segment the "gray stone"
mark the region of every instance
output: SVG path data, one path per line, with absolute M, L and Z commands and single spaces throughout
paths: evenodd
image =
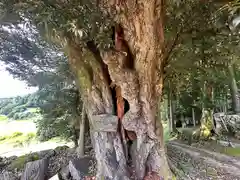
M 77 153 L 75 151 L 67 149 L 64 148 L 66 150 L 60 150 L 62 147 L 55 149 L 55 156 L 51 157 L 49 160 L 48 173 L 49 177 L 51 177 L 58 173 L 62 168 L 69 165 L 69 161 L 72 159 L 78 158 L 77 157 Z
M 3 168 L 6 164 L 5 163 L 0 161 L 0 169 Z
M 48 168 L 48 159 L 42 159 L 40 160 L 35 161 L 31 162 L 28 162 L 26 165 L 25 170 L 21 178 L 21 180 L 46 180 Z
M 4 171 L 0 173 L 0 180 L 18 180 L 18 176 L 12 172 L 10 171 Z
M 39 159 L 45 158 L 49 158 L 55 155 L 55 151 L 51 149 L 47 150 L 45 150 L 37 152 L 38 156 L 39 154 Z
M 235 133 L 235 138 L 240 140 L 240 131 L 239 131 Z
M 71 176 L 73 180 L 81 180 L 85 177 L 83 176 L 87 176 L 89 172 L 89 167 L 90 167 L 93 160 L 91 157 L 84 157 L 80 159 L 74 159 L 69 162 L 69 169 Z
M 59 146 L 54 149 L 54 150 L 56 154 L 60 153 L 64 151 L 66 151 L 70 148 L 69 147 L 65 145 L 63 146 Z
M 216 132 L 220 134 L 225 131 L 231 132 L 236 134 L 236 133 L 240 131 L 240 115 L 234 114 L 230 115 L 223 113 L 215 113 L 213 116 L 214 119 L 216 123 Z
M 70 175 L 69 166 L 64 166 L 66 167 L 61 168 L 59 172 L 58 171 L 58 176 L 59 180 L 69 180 L 70 179 Z

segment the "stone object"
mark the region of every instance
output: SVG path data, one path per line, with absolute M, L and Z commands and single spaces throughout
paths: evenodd
M 0 180 L 18 180 L 18 178 L 16 174 L 10 171 L 3 171 L 1 172 L 0 173 Z
M 43 159 L 31 162 L 28 162 L 25 167 L 25 170 L 21 178 L 21 180 L 46 180 L 48 169 L 48 159 L 45 158 Z
M 240 115 L 234 114 L 230 115 L 223 113 L 215 113 L 213 116 L 214 119 L 216 123 L 216 132 L 220 134 L 225 131 L 225 132 L 227 131 L 236 134 L 240 131 Z
M 74 159 L 69 162 L 69 169 L 71 176 L 73 180 L 81 180 L 86 176 L 88 175 L 89 171 L 89 167 L 90 167 L 92 162 L 90 161 L 94 160 L 90 157 L 84 157 L 80 159 Z
M 49 158 L 54 156 L 55 155 L 55 151 L 51 149 L 47 150 L 45 150 L 38 152 L 37 153 L 39 157 L 39 159 L 45 158 Z
M 58 176 L 59 180 L 69 180 L 70 179 L 70 175 L 69 166 L 64 166 L 66 167 L 62 167 L 58 173 Z

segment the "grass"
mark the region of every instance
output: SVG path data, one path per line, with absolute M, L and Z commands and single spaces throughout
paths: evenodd
M 15 155 L 20 156 L 24 154 L 28 153 L 32 151 L 33 152 L 49 149 L 53 149 L 60 145 L 63 146 L 63 145 L 67 145 L 71 147 L 73 146 L 73 144 L 64 140 L 60 138 L 54 138 L 47 142 L 39 142 L 36 136 L 36 127 L 34 122 L 33 119 L 32 120 L 8 121 L 0 121 L 0 155 L 7 156 L 7 157 Z M 21 163 L 21 159 L 19 159 L 20 163 L 16 162 L 16 166 Z
M 8 137 L 9 136 L 0 136 L 0 142 L 6 140 Z
M 34 121 L 31 119 L 18 119 L 14 121 L 17 121 L 15 122 L 28 123 Z
M 164 140 L 165 142 L 169 141 L 170 137 L 171 138 L 169 130 L 169 127 L 167 126 L 164 127 L 164 123 L 163 125 L 164 135 L 163 133 Z
M 30 142 L 35 140 L 36 138 L 36 134 L 31 132 L 26 134 L 25 134 L 21 132 L 15 132 L 10 135 L 8 135 L 0 136 L 0 143 L 7 143 L 15 145 L 13 146 L 15 147 L 22 146 L 30 144 Z
M 7 116 L 3 115 L 0 115 L 0 121 L 4 121 L 8 120 Z
M 164 142 L 166 142 L 176 139 L 176 135 L 175 137 L 174 135 L 170 133 L 168 124 L 163 122 L 162 121 L 163 129 L 164 132 L 163 133 Z
M 36 132 L 36 126 L 34 122 L 30 120 L 22 120 L 20 121 L 0 121 L 0 136 L 9 135 L 13 134 L 15 132 L 21 132 L 27 134 L 25 133 Z
M 14 132 L 10 137 L 10 139 L 13 139 L 23 135 L 23 133 L 21 132 Z
M 236 148 L 228 147 L 224 147 L 224 150 L 223 148 L 222 153 L 232 156 L 235 156 L 240 157 L 240 147 L 234 147 Z
M 39 112 L 39 108 L 27 108 L 27 111 L 33 113 L 38 113 Z
M 59 137 L 55 137 L 50 139 L 49 138 L 48 142 L 53 142 L 60 143 L 65 141 L 61 138 Z

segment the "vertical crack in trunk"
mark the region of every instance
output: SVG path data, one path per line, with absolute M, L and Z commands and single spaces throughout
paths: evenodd
M 121 29 L 115 38 L 116 51 L 103 52 L 102 56 L 104 61 L 108 66 L 110 76 L 114 83 L 121 87 L 122 95 L 129 103 L 130 107 L 129 111 L 124 114 L 122 121 L 124 128 L 135 132 L 137 136 L 137 140 L 133 143 L 132 152 L 134 160 L 134 171 L 135 169 L 137 179 L 143 179 L 149 173 L 153 175 L 155 171 L 159 176 L 163 176 L 165 180 L 172 177 L 172 176 L 168 166 L 163 146 L 164 143 L 160 144 L 156 135 L 154 126 L 155 120 L 156 106 L 158 99 L 157 95 L 161 96 L 163 83 L 163 70 L 157 76 L 156 67 L 163 67 L 162 49 L 164 41 L 162 15 L 163 6 L 163 1 L 151 1 L 153 0 L 135 2 L 130 0 L 124 0 L 124 4 L 115 4 L 108 0 L 101 4 L 104 9 L 114 16 L 114 17 L 124 30 L 124 34 Z M 132 68 L 128 68 L 125 64 L 128 55 L 127 50 L 123 48 L 125 40 L 127 40 L 128 49 L 133 53 L 131 62 L 133 62 Z M 158 128 L 162 131 L 162 126 Z M 162 140 L 162 132 L 160 136 Z
M 102 69 L 103 74 L 105 79 L 109 85 L 110 87 L 111 81 L 110 75 L 109 75 L 107 66 L 103 61 L 101 57 L 100 53 L 93 41 L 89 41 L 88 43 L 87 41 L 87 46 L 89 50 L 93 53 L 93 55 L 100 65 Z
M 133 53 L 131 51 L 128 45 L 128 44 L 124 38 L 124 32 L 122 27 L 118 24 L 114 27 L 114 35 L 115 49 L 120 52 L 123 52 L 125 54 L 125 58 L 122 59 L 122 61 L 120 61 L 120 66 L 125 69 L 129 69 L 133 70 L 135 69 Z
M 113 107 L 116 102 L 112 97 L 113 93 L 109 86 L 111 82 L 108 71 L 106 70 L 106 66 L 103 62 L 101 58 L 100 54 L 98 50 L 93 42 L 89 42 L 87 45 L 87 49 L 82 50 L 81 47 L 73 43 L 69 45 L 69 62 L 71 66 L 76 74 L 77 82 L 82 91 L 81 94 L 83 100 L 86 105 L 86 111 L 90 124 L 91 134 L 91 138 L 95 153 L 97 161 L 97 170 L 96 179 L 113 179 L 118 180 L 123 178 L 124 179 L 129 180 L 129 175 L 126 164 L 126 159 L 124 155 L 119 133 L 117 131 L 117 123 L 116 108 Z M 86 71 L 85 67 L 91 67 L 91 71 Z M 91 77 L 89 73 L 93 72 Z
M 128 59 L 126 47 L 124 47 L 123 38 L 121 35 L 121 30 L 119 35 L 116 31 L 115 39 L 115 43 L 117 52 L 113 51 L 107 52 L 102 55 L 104 61 L 108 66 L 109 73 L 113 81 L 116 85 L 119 90 L 119 101 L 123 102 L 123 98 L 125 98 L 129 104 L 130 108 L 124 115 L 120 115 L 123 126 L 127 131 L 127 135 L 129 134 L 128 131 L 132 132 L 133 138 L 133 143 L 131 148 L 130 153 L 132 157 L 132 161 L 133 167 L 135 172 L 134 177 L 138 179 L 143 179 L 146 174 L 146 169 L 153 174 L 155 173 L 151 171 L 157 171 L 157 169 L 155 161 L 160 161 L 156 146 L 155 145 L 155 141 L 150 139 L 147 135 L 147 124 L 144 122 L 145 118 L 142 113 L 142 105 L 139 100 L 139 92 L 140 88 L 138 80 L 138 75 L 135 69 L 128 68 L 125 63 L 127 63 L 129 59 Z M 125 134 L 122 133 L 124 138 Z M 130 152 L 125 149 L 126 152 Z M 132 137 L 129 135 L 130 139 Z M 122 111 L 122 108 L 119 110 Z M 150 165 L 149 167 L 148 162 Z

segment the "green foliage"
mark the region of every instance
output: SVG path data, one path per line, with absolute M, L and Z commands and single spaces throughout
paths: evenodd
M 39 155 L 36 153 L 31 153 L 33 154 L 22 155 L 24 156 L 19 156 L 17 159 L 13 160 L 9 166 L 9 168 L 13 170 L 16 169 L 20 170 L 23 169 L 26 163 L 32 161 L 39 160 Z
M 0 142 L 6 140 L 7 138 L 7 136 L 0 136 Z
M 231 15 L 224 11 L 218 11 L 221 5 L 209 2 L 185 0 L 186 1 L 168 1 L 167 12 L 168 21 L 166 21 L 165 34 L 171 53 L 168 59 L 168 63 L 166 67 L 166 71 L 167 77 L 165 83 L 165 93 L 169 93 L 169 82 L 171 85 L 171 91 L 173 91 L 175 105 L 176 107 L 175 114 L 178 118 L 182 115 L 189 117 L 192 117 L 192 107 L 196 111 L 201 112 L 202 107 L 213 109 L 216 111 L 223 111 L 219 109 L 227 104 L 230 107 L 227 101 L 230 97 L 229 93 L 230 83 L 228 68 L 229 65 L 234 64 L 239 67 L 239 49 L 240 35 L 231 31 L 229 21 Z
M 16 119 L 14 120 L 23 119 L 27 119 L 35 116 L 37 113 L 29 111 L 28 109 L 30 108 L 34 108 L 38 107 L 38 105 L 36 101 L 36 99 L 32 98 L 36 96 L 36 94 L 30 94 L 32 95 L 27 95 L 22 97 L 8 98 L 7 98 L 0 100 L 0 114 L 3 114 L 9 118 Z
M 39 137 L 42 141 L 59 135 L 67 138 L 72 136 L 73 122 L 76 118 L 78 109 L 80 104 L 78 92 L 75 85 L 73 76 L 65 57 L 61 51 L 56 47 L 48 44 L 40 37 L 38 32 L 34 30 L 33 26 L 29 29 L 25 30 L 21 27 L 14 27 L 10 32 L 2 28 L 5 36 L 1 45 L 4 50 L 2 55 L 3 57 L 1 60 L 7 65 L 7 69 L 11 74 L 20 79 L 26 81 L 29 85 L 38 87 L 39 91 L 33 94 L 22 97 L 10 98 L 0 101 L 0 113 L 7 115 L 9 118 L 21 120 L 22 119 L 29 119 L 35 118 L 37 124 Z M 30 52 L 26 51 L 26 46 L 30 46 Z M 14 49 L 14 52 L 9 52 L 9 49 Z M 13 54 L 14 58 L 8 57 L 9 55 Z M 23 67 L 23 70 L 18 68 L 18 66 Z M 25 61 L 21 61 L 23 57 Z M 33 68 L 35 72 L 31 72 Z
M 19 169 L 23 169 L 26 162 L 27 162 L 26 159 L 26 154 L 25 156 L 21 156 L 19 157 L 10 164 L 10 168 L 12 169 L 16 169 L 14 168 Z
M 62 116 L 56 119 L 49 117 L 43 117 L 43 118 L 38 120 L 37 123 L 37 134 L 40 141 L 46 141 L 54 137 L 62 137 L 67 139 L 72 137 L 74 132 L 74 128 L 72 124 L 71 124 L 74 120 L 71 115 L 70 113 L 68 116 Z
M 10 26 L 4 25 L 0 26 L 0 38 L 1 42 L 0 46 L 2 50 L 0 56 L 2 61 L 5 65 L 7 70 L 15 77 L 21 80 L 26 81 L 29 85 L 33 86 L 37 86 L 35 82 L 38 77 L 38 73 L 44 71 L 48 71 L 54 68 L 56 64 L 55 65 L 56 60 L 62 60 L 62 53 L 56 53 L 54 46 L 51 46 L 44 41 L 43 41 L 38 32 L 34 26 L 28 27 L 18 24 L 14 26 Z M 26 104 L 28 102 L 22 102 L 22 104 Z M 30 103 L 29 106 L 33 106 Z M 53 62 L 53 58 L 55 59 Z
M 72 85 L 73 79 L 69 84 L 67 78 L 71 80 L 71 75 L 66 73 L 70 71 L 67 63 L 60 65 L 62 66 L 57 67 L 56 72 L 60 72 L 55 75 L 50 77 L 52 79 L 51 83 L 47 83 L 43 85 L 41 90 L 38 91 L 39 102 L 39 107 L 41 115 L 36 121 L 37 126 L 38 130 L 37 134 L 38 134 L 40 140 L 43 141 L 50 139 L 57 136 L 60 136 L 64 138 L 69 138 L 73 136 L 74 126 L 74 122 L 79 116 L 78 112 L 80 107 L 81 107 L 81 103 L 78 91 L 73 83 Z M 64 75 L 61 75 L 62 72 L 59 70 L 63 68 L 66 70 Z
M 34 27 L 28 19 L 28 25 L 24 26 L 15 23 L 14 26 L 3 25 L 0 29 L 1 33 L 0 38 L 2 38 L 1 46 L 3 50 L 2 54 L 0 54 L 2 60 L 6 65 L 9 72 L 15 77 L 22 80 L 25 80 L 29 85 L 38 87 L 39 91 L 31 95 L 25 97 L 9 99 L 3 102 L 2 109 L 0 104 L 0 114 L 6 114 L 9 118 L 18 119 L 29 119 L 35 118 L 37 123 L 39 139 L 44 140 L 57 136 L 71 137 L 73 119 L 76 119 L 78 107 L 79 94 L 78 96 L 73 76 L 65 57 L 58 47 L 47 43 L 40 35 L 35 25 Z M 43 3 L 42 6 L 36 7 L 43 11 L 44 5 Z M 38 24 L 39 28 L 43 24 Z M 33 109 L 38 108 L 37 112 Z M 57 18 L 62 18 L 58 16 Z M 54 22 L 49 22 L 50 24 Z
M 73 133 L 74 122 L 79 116 L 78 112 L 81 105 L 79 96 L 74 78 L 67 63 L 66 58 L 57 47 L 48 45 L 41 37 L 39 33 L 45 34 L 50 39 L 55 42 L 66 48 L 66 45 L 72 42 L 80 47 L 87 45 L 90 42 L 94 42 L 98 49 L 110 48 L 113 45 L 112 40 L 112 28 L 114 21 L 106 14 L 100 10 L 96 1 L 67 1 L 59 3 L 58 1 L 24 0 L 17 1 L 13 0 L 8 0 L 1 4 L 5 13 L 2 19 L 6 20 L 9 12 L 15 12 L 21 14 L 19 20 L 26 24 L 31 33 L 24 31 L 24 29 L 16 25 L 15 29 L 5 24 L 11 30 L 1 29 L 2 42 L 1 47 L 4 50 L 1 56 L 3 60 L 8 66 L 9 72 L 19 78 L 25 80 L 31 85 L 38 86 L 39 90 L 36 97 L 27 102 L 22 103 L 29 107 L 33 106 L 32 102 L 37 102 L 42 117 L 37 120 L 38 130 L 38 134 L 41 140 L 45 140 L 57 136 L 71 137 Z M 232 32 L 228 25 L 229 14 L 222 11 L 216 11 L 221 7 L 215 3 L 190 0 L 178 1 L 172 0 L 167 3 L 166 14 L 165 41 L 167 42 L 165 51 L 167 55 L 165 69 L 166 73 L 165 84 L 165 93 L 169 93 L 168 83 L 172 85 L 171 89 L 174 95 L 174 99 L 176 103 L 176 116 L 191 116 L 191 112 L 192 108 L 199 111 L 203 108 L 211 108 L 225 104 L 226 94 L 229 90 L 229 80 L 227 67 L 232 64 L 236 64 L 238 70 L 239 68 L 239 46 L 240 38 L 238 34 Z M 4 114 L 8 114 L 9 117 L 20 118 L 25 107 L 15 108 L 17 106 L 5 104 L 3 110 Z M 82 86 L 87 89 L 91 85 L 87 75 L 85 75 L 84 70 L 79 73 Z M 236 80 L 240 82 L 239 75 Z M 11 16 L 8 17 L 10 21 Z
M 15 132 L 9 137 L 11 138 L 15 138 L 19 136 L 22 136 L 24 134 L 21 132 Z
M 112 26 L 114 22 L 107 13 L 103 13 L 99 7 L 97 0 L 89 1 L 75 1 L 67 2 L 69 1 L 61 2 L 56 1 L 48 2 L 39 0 L 35 1 L 23 0 L 19 1 L 11 0 L 2 3 L 2 10 L 5 12 L 2 16 L 2 21 L 8 18 L 5 16 L 14 12 L 19 13 L 25 18 L 18 18 L 19 21 L 26 19 L 34 24 L 36 24 L 38 29 L 40 29 L 43 34 L 53 41 L 57 42 L 60 44 L 64 45 L 70 40 L 84 45 L 88 42 L 93 41 L 99 48 L 109 48 L 112 44 Z M 17 22 L 16 16 L 14 16 L 12 20 Z M 9 16 L 9 21 L 12 18 Z

